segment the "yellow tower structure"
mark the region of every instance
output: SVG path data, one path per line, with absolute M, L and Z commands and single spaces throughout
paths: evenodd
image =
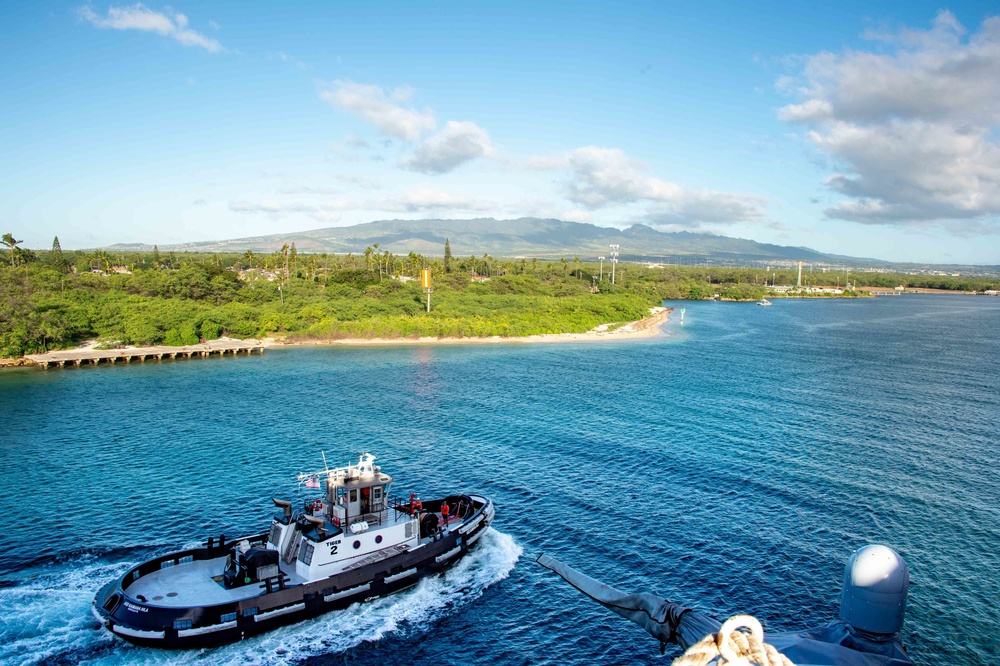
M 432 290 L 431 285 L 431 268 L 425 268 L 421 270 L 421 287 L 427 292 L 427 312 L 430 313 L 430 302 Z

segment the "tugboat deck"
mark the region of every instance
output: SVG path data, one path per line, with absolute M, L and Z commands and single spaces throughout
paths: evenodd
M 221 582 L 217 582 L 212 578 L 222 576 L 227 557 L 214 558 L 216 559 L 187 562 L 154 572 L 138 579 L 128 589 L 128 594 L 133 597 L 141 594 L 150 606 L 179 607 L 206 606 L 234 602 L 260 595 L 264 592 L 264 584 L 226 589 Z M 287 579 L 286 588 L 306 582 L 292 572 L 283 571 Z

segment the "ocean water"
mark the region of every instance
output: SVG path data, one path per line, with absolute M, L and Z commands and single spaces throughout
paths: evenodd
M 721 617 L 752 612 L 771 630 L 804 629 L 837 616 L 843 564 L 853 550 L 870 542 L 892 545 L 909 561 L 912 582 L 903 641 L 918 663 L 988 664 L 1000 653 L 1000 443 L 1000 299 L 953 296 L 905 296 L 864 300 L 777 300 L 770 309 L 744 304 L 686 302 L 683 326 L 676 313 L 659 338 L 604 344 L 282 349 L 248 357 L 0 373 L 0 654 L 2 664 L 279 664 L 402 663 L 435 664 L 663 664 L 657 644 L 638 628 L 598 607 L 533 562 L 542 551 L 625 591 L 648 590 Z M 305 622 L 232 646 L 197 652 L 171 653 L 132 647 L 99 630 L 88 609 L 98 587 L 142 559 L 222 533 L 233 535 L 265 528 L 272 510 L 270 497 L 305 499 L 293 475 L 322 467 L 320 452 L 339 465 L 369 450 L 396 480 L 394 491 L 432 496 L 457 491 L 484 492 L 498 504 L 493 531 L 461 565 L 402 594 Z

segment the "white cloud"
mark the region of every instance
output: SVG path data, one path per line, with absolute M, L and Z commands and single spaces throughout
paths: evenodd
M 444 129 L 427 139 L 418 146 L 415 152 L 402 163 L 405 168 L 423 173 L 438 174 L 449 172 L 466 162 L 492 153 L 493 149 L 488 132 L 471 122 L 448 121 Z
M 96 14 L 90 4 L 77 8 L 78 15 L 100 29 L 135 30 L 155 33 L 172 39 L 186 46 L 197 46 L 214 53 L 224 51 L 224 47 L 216 40 L 205 36 L 189 28 L 187 16 L 167 9 L 167 13 L 154 11 L 139 2 L 131 6 L 109 7 L 106 17 Z
M 794 90 L 802 101 L 781 108 L 780 119 L 808 126 L 807 138 L 819 151 L 835 160 L 842 172 L 831 175 L 824 183 L 846 198 L 826 210 L 828 216 L 868 224 L 940 224 L 953 229 L 955 220 L 967 220 L 966 227 L 985 230 L 1000 217 L 1000 144 L 997 139 L 1000 109 L 1000 16 L 986 19 L 977 33 L 970 35 L 949 11 L 940 12 L 928 30 L 906 30 L 894 33 L 866 33 L 866 37 L 884 43 L 874 52 L 847 50 L 837 53 L 822 53 L 803 59 L 805 83 L 794 89 L 787 81 L 780 82 L 786 90 Z
M 565 187 L 568 200 L 592 210 L 612 205 L 642 204 L 653 205 L 656 211 L 649 216 L 655 224 L 659 217 L 669 218 L 671 224 L 697 226 L 703 223 L 724 224 L 756 220 L 763 217 L 762 205 L 766 202 L 759 197 L 700 189 L 686 189 L 674 183 L 658 178 L 651 173 L 647 165 L 629 156 L 621 149 L 585 146 L 556 157 L 535 157 L 528 160 L 529 168 L 567 171 L 571 177 Z
M 328 197 L 331 191 L 323 188 L 298 187 L 281 190 L 282 195 L 306 195 L 306 200 L 271 199 L 230 201 L 228 207 L 233 212 L 244 214 L 262 214 L 274 219 L 300 214 L 322 222 L 335 222 L 341 218 L 341 213 L 348 211 L 364 211 L 370 213 L 377 211 L 411 213 L 445 211 L 477 212 L 495 210 L 497 203 L 452 194 L 439 190 L 422 187 L 415 187 L 384 198 L 365 201 L 333 198 Z M 317 201 L 317 196 L 327 197 Z
M 422 187 L 417 187 L 403 192 L 385 200 L 369 203 L 367 207 L 378 210 L 401 212 L 443 211 L 482 211 L 495 209 L 496 205 L 490 202 L 452 195 L 446 192 Z
M 335 200 L 312 204 L 307 204 L 300 202 L 289 202 L 270 200 L 263 200 L 255 202 L 240 201 L 229 202 L 229 209 L 234 212 L 248 214 L 264 214 L 274 219 L 280 218 L 292 214 L 302 214 L 321 222 L 334 222 L 339 221 L 342 212 L 352 207 L 349 202 L 342 200 Z
M 324 187 L 302 186 L 296 186 L 279 190 L 279 193 L 285 195 L 314 195 L 327 196 L 339 194 L 340 192 L 336 189 Z
M 273 52 L 268 52 L 265 57 L 269 60 L 276 60 L 293 65 L 301 70 L 306 70 L 310 68 L 304 62 L 293 56 L 283 51 L 277 51 Z
M 347 174 L 338 174 L 333 177 L 340 181 L 363 189 L 372 190 L 378 190 L 382 188 L 382 185 L 376 180 L 362 176 Z
M 412 89 L 405 87 L 398 88 L 387 94 L 380 86 L 361 84 L 350 81 L 336 81 L 333 87 L 320 93 L 321 98 L 336 108 L 356 115 L 385 135 L 392 136 L 414 142 L 425 132 L 434 128 L 435 124 L 434 116 L 430 109 L 419 111 L 401 105 L 410 100 L 413 94 Z

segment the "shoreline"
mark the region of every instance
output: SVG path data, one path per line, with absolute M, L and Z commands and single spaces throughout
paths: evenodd
M 650 309 L 650 314 L 642 319 L 626 323 L 612 330 L 608 330 L 609 324 L 603 324 L 585 333 L 562 333 L 509 337 L 500 336 L 478 337 L 368 338 L 314 339 L 289 340 L 285 338 L 266 338 L 260 341 L 265 348 L 271 348 L 305 346 L 323 347 L 332 346 L 402 346 L 439 345 L 448 346 L 494 344 L 540 344 L 583 342 L 609 342 L 623 340 L 642 339 L 661 335 L 660 326 L 668 321 L 672 308 L 655 307 Z
M 544 334 L 516 337 L 493 336 L 489 337 L 473 337 L 367 338 L 317 339 L 290 340 L 286 338 L 242 339 L 223 337 L 195 347 L 211 347 L 212 342 L 250 344 L 265 348 L 296 347 L 310 346 L 315 347 L 340 346 L 397 346 L 442 345 L 447 346 L 493 344 L 540 344 L 582 342 L 608 342 L 648 338 L 663 334 L 659 327 L 668 321 L 672 308 L 656 307 L 650 309 L 650 314 L 642 319 L 626 323 L 614 329 L 609 329 L 614 323 L 603 324 L 585 333 L 568 333 Z M 115 356 L 115 352 L 140 352 L 146 350 L 152 355 L 187 354 L 186 347 L 169 348 L 160 346 L 152 347 L 125 346 L 101 355 L 102 358 Z M 11 367 L 33 367 L 41 365 L 28 356 L 18 358 L 0 358 L 0 369 Z M 89 340 L 74 348 L 60 351 L 65 353 L 93 351 L 98 344 L 98 340 Z

